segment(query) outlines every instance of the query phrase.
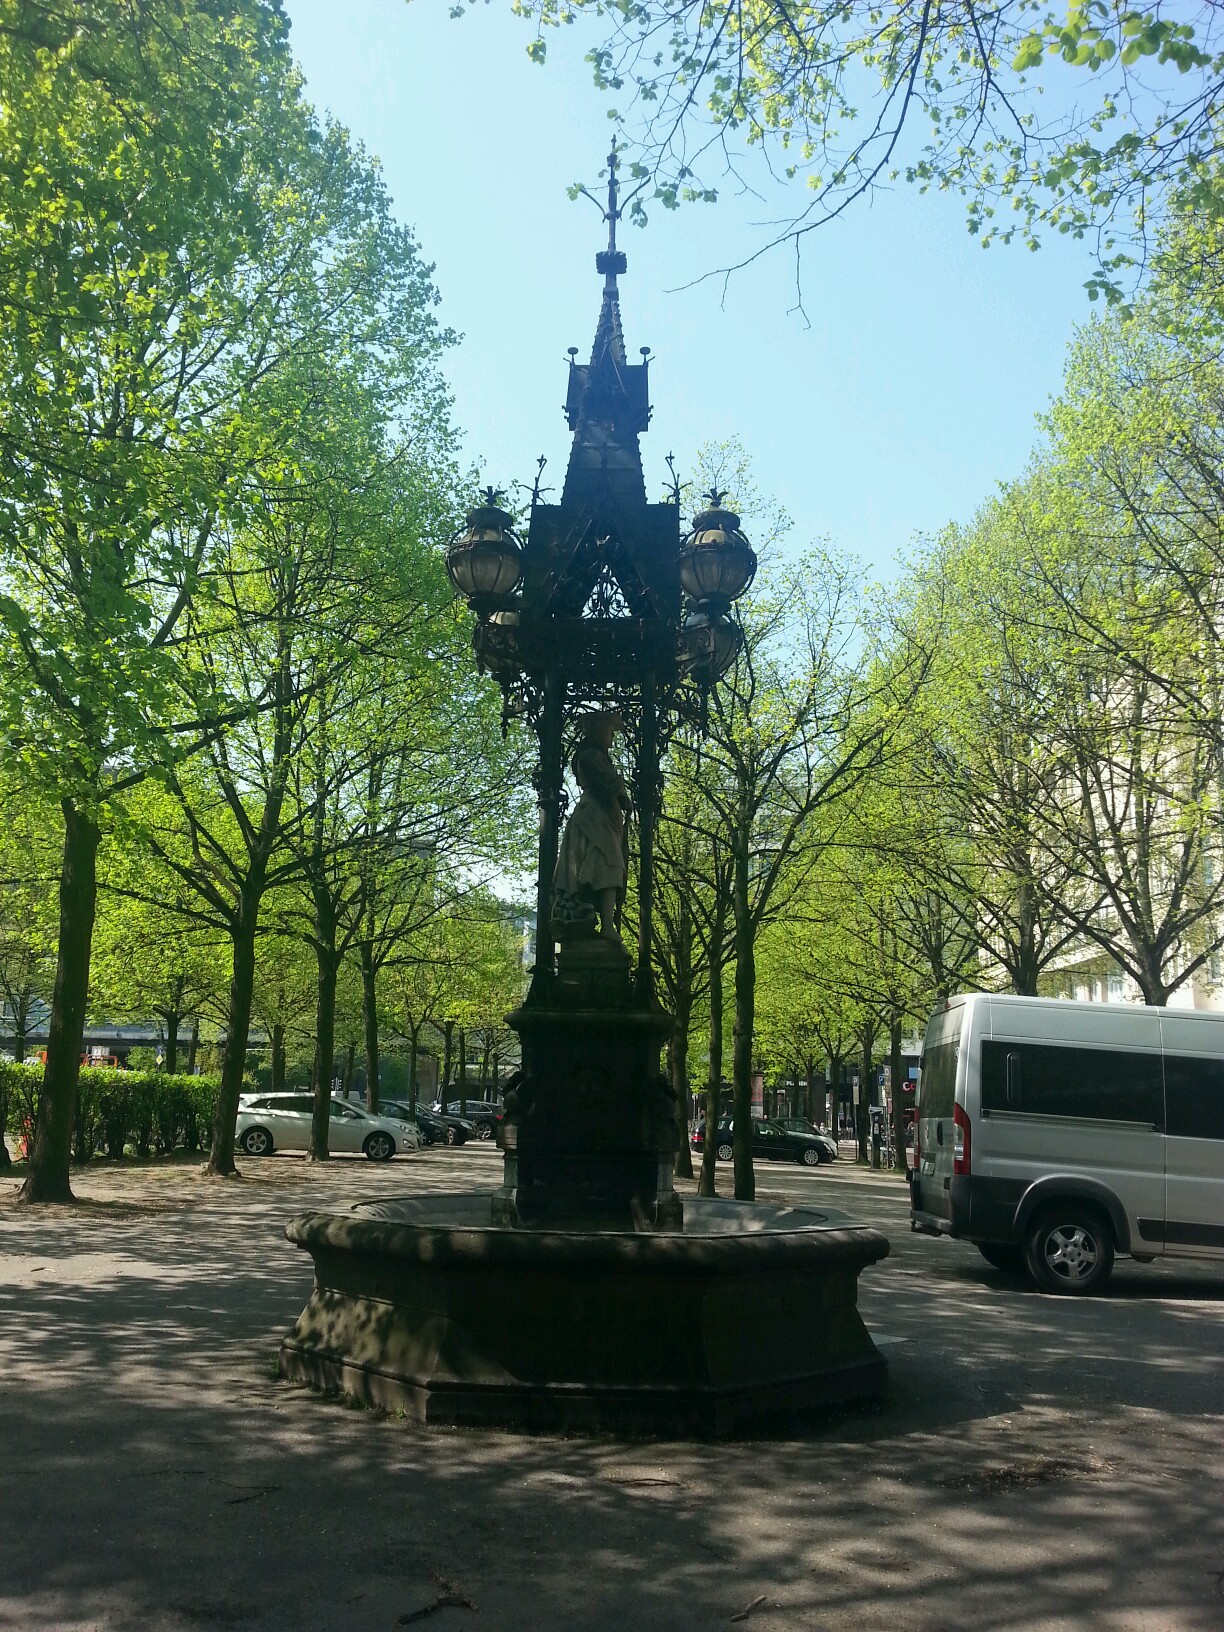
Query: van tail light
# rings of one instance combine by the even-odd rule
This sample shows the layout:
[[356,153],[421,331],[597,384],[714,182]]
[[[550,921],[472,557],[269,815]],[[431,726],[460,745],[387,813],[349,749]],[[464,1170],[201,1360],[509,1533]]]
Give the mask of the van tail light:
[[919,1163],[921,1148],[921,1118],[916,1112],[914,1122],[914,1164],[916,1169]]
[[953,1111],[953,1173],[957,1175],[967,1175],[971,1174],[972,1128],[969,1116],[960,1104],[955,1104]]

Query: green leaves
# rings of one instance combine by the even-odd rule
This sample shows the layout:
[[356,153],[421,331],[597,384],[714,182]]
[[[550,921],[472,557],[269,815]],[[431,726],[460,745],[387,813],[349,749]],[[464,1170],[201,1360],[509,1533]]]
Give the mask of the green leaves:
[[[637,146],[632,162],[652,178],[664,208],[711,199],[725,170],[750,187],[747,163],[755,148],[772,175],[803,181],[805,197],[769,231],[768,245],[794,244],[896,176],[964,196],[970,227],[986,245],[1018,238],[1033,250],[1049,230],[1081,239],[1100,234],[1099,267],[1089,292],[1116,302],[1146,255],[1148,226],[1171,196],[1217,159],[1224,60],[1209,17],[1188,22],[1132,0],[1074,0],[1062,10],[968,2],[954,11],[835,0],[779,8],[768,0],[694,6],[683,0],[612,4],[605,0],[519,0],[516,9],[540,30],[584,13],[600,19],[604,32],[588,55],[598,87],[630,89],[609,116],[626,125]],[[1046,91],[1058,99],[1059,117],[1047,118]]]

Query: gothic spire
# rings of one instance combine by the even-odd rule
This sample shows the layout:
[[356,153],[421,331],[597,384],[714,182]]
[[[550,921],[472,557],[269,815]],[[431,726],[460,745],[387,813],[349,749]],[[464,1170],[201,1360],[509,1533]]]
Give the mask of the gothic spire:
[[596,255],[596,270],[604,275],[602,299],[589,365],[583,366],[572,361],[566,410],[574,437],[562,502],[581,502],[598,509],[600,497],[612,499],[618,507],[645,505],[645,489],[637,438],[649,423],[647,350],[642,351],[643,363],[627,364],[619,304],[618,276],[627,270],[627,255],[617,247],[617,226],[622,217],[618,173],[619,154],[614,143],[608,159],[608,203],[603,215],[608,227],[608,247]]

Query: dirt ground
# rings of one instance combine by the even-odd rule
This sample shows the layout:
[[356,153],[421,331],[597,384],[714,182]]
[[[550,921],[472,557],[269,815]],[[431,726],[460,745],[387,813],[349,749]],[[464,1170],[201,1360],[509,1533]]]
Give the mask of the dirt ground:
[[15,1179],[0,1178],[0,1627],[70,1632],[223,1627],[388,1632],[403,1626],[663,1632],[744,1624],[756,1631],[875,1632],[1053,1628],[1188,1632],[1224,1628],[1224,1265],[1120,1266],[1105,1297],[1083,1301],[1045,1297],[987,1267],[971,1247],[909,1235],[903,1183],[853,1167],[758,1170],[761,1199],[820,1200],[886,1230],[894,1252],[862,1278],[861,1308],[890,1365],[890,1396],[881,1408],[834,1417],[807,1437],[716,1445],[601,1441],[429,1429],[327,1400],[276,1380],[275,1348],[310,1293],[310,1261],[282,1238],[294,1213],[380,1196],[495,1187],[497,1151],[470,1144],[380,1166],[340,1159],[317,1171],[293,1156],[246,1164],[242,1182],[204,1181],[195,1163],[93,1168],[74,1175],[77,1208],[18,1209]]

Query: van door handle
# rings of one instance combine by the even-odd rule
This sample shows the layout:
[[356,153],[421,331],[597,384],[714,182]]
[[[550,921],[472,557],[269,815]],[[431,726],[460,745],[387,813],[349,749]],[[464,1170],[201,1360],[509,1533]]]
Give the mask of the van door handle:
[[941,1145],[944,1143],[942,1121],[937,1121],[936,1128],[936,1135],[937,1143]]

